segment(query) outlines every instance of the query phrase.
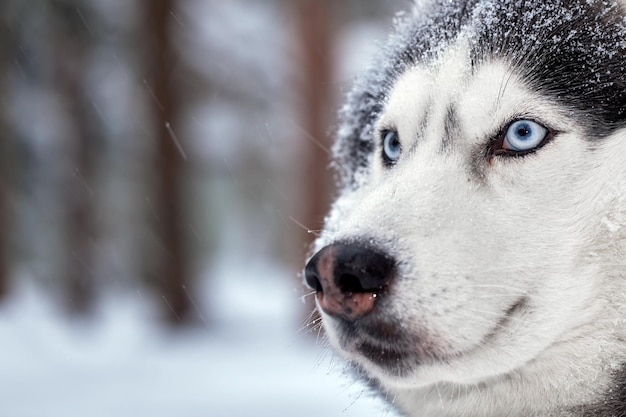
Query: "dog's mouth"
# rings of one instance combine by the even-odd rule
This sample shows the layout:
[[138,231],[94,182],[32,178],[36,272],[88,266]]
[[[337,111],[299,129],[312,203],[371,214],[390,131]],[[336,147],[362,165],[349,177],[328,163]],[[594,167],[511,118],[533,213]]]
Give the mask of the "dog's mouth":
[[493,328],[492,331],[487,334],[479,345],[480,346],[484,345],[494,338],[498,334],[503,331],[507,330],[511,326],[513,322],[517,320],[519,315],[523,309],[525,309],[528,303],[528,298],[525,296],[523,296],[514,303],[505,311],[503,316],[499,319]]
[[460,358],[481,349],[489,348],[500,334],[511,330],[522,311],[527,307],[528,301],[526,297],[522,297],[514,302],[495,323],[491,330],[482,337],[470,348],[465,350],[457,349],[443,339],[424,332],[413,332],[400,328],[382,320],[369,320],[365,322],[348,322],[343,320],[335,321],[334,326],[340,337],[340,346],[352,359],[358,366],[368,363],[382,370],[385,374],[395,377],[401,377],[409,375],[417,367],[432,363],[441,363]]
[[417,357],[413,352],[397,350],[395,347],[388,346],[384,347],[370,344],[367,342],[360,342],[356,347],[356,351],[366,359],[387,372],[395,376],[401,376],[406,373],[408,363],[415,364],[419,362]]
[[361,366],[365,361],[381,369],[386,373],[396,376],[404,376],[408,370],[412,369],[425,361],[433,359],[431,352],[423,348],[428,345],[427,340],[421,340],[419,335],[413,334],[387,321],[370,319],[353,322],[335,318],[332,325],[339,337],[340,349],[347,353],[354,363]]

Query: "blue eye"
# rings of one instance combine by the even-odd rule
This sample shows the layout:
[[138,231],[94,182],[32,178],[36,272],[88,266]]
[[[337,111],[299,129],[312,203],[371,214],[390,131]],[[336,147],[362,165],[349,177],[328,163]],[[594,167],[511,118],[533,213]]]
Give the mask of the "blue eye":
[[509,125],[502,143],[502,149],[515,152],[521,152],[533,150],[543,143],[548,134],[548,129],[538,123],[528,120],[518,120]]
[[396,162],[400,157],[402,151],[398,133],[392,130],[382,131],[383,143],[383,159],[386,164],[390,165]]

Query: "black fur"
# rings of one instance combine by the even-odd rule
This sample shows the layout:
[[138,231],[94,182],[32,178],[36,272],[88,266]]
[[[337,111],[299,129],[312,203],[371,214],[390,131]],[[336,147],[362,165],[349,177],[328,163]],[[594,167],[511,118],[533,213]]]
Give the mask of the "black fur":
[[621,370],[614,375],[614,388],[607,392],[605,398],[604,398],[596,404],[582,406],[575,410],[571,410],[575,414],[580,413],[580,417],[626,417],[626,365],[623,365]]

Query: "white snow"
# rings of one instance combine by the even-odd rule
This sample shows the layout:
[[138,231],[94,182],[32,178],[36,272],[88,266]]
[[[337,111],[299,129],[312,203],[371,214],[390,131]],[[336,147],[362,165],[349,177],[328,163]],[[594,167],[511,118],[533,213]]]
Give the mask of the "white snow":
[[199,316],[213,318],[196,330],[168,330],[158,326],[149,296],[141,292],[108,297],[101,305],[95,319],[85,322],[68,321],[40,290],[22,283],[17,289],[17,294],[0,307],[0,387],[1,415],[15,417],[43,417],[47,416],[80,417],[198,416],[215,417],[304,417],[311,416],[380,417],[390,415],[389,407],[345,373],[344,364],[312,337],[298,332],[296,323],[303,316],[297,311],[298,293],[293,291],[294,279],[279,268],[255,264],[237,268],[230,263],[214,269],[210,289],[193,292],[194,302],[211,301],[214,308],[209,312],[199,312]]

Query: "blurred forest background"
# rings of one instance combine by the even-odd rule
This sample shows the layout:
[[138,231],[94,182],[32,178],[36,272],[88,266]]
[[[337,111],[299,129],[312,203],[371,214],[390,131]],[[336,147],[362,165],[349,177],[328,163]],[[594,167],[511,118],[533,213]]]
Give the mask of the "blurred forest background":
[[388,26],[399,2],[363,0],[234,0],[224,1],[210,0],[4,0],[0,5],[2,152],[1,210],[3,227],[0,273],[0,293],[9,297],[15,279],[33,279],[71,313],[88,314],[99,293],[110,288],[148,288],[157,299],[164,295],[170,304],[163,316],[183,321],[189,316],[190,302],[182,289],[205,277],[206,268],[220,256],[231,256],[244,263],[263,256],[299,269],[311,238],[304,229],[319,229],[330,191],[327,164],[328,138],[337,101],[355,69],[345,67],[357,60],[353,55],[366,52],[382,38],[359,38],[358,23],[376,18]]
[[[304,294],[299,273],[314,235],[307,230],[320,229],[332,190],[332,177],[327,167],[330,133],[336,108],[354,75],[368,63],[368,57],[384,38],[396,11],[408,8],[409,0],[2,0],[0,6],[0,224],[0,309],[6,321],[0,328],[0,345],[13,336],[3,332],[26,307],[19,302],[22,291],[35,291],[64,322],[97,322],[104,301],[124,297],[149,305],[149,322],[161,327],[201,328],[209,333],[220,327],[221,310],[244,308],[245,299],[224,300],[216,288],[223,282],[237,281],[234,293],[245,287],[283,286],[295,301]],[[294,335],[310,309],[310,303],[289,305]]]

